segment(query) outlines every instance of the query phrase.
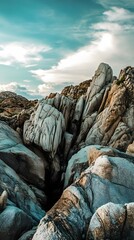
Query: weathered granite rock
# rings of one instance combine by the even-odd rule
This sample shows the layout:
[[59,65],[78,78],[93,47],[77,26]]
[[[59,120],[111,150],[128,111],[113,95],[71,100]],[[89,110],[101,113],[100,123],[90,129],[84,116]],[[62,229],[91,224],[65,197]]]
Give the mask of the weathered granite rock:
[[[105,238],[98,238],[101,236],[95,229],[100,225],[96,223],[92,230],[90,225],[90,221],[93,222],[92,217],[95,212],[98,211],[97,209],[106,204],[110,202],[117,204],[123,204],[133,202],[134,196],[134,187],[133,189],[134,179],[133,177],[134,173],[134,158],[128,155],[107,147],[101,149],[100,156],[95,159],[95,154],[97,157],[99,150],[91,157],[91,165],[83,172],[81,172],[81,175],[72,185],[65,189],[60,199],[50,210],[47,214],[41,221],[35,234],[32,240],[39,239],[71,239],[75,240],[86,239],[86,233],[89,240],[90,232],[94,234],[92,239],[107,239]],[[126,236],[129,232],[131,228],[131,236],[129,239],[133,240],[134,236],[133,214],[128,215],[128,222],[126,228],[122,228],[122,226],[120,223],[120,228],[116,229],[116,225],[113,221],[124,221],[125,225],[125,218],[121,220],[119,212],[117,206],[108,214],[114,218],[111,221],[111,225],[110,229],[114,229],[113,237],[117,235],[122,234],[121,236]],[[105,231],[108,227],[109,222],[109,218],[107,217],[100,230]],[[133,211],[134,205],[130,205],[132,210],[128,212]],[[118,154],[118,156],[114,156],[114,152]],[[122,210],[122,205],[121,207],[120,213]],[[89,223],[89,230],[87,228]],[[87,159],[89,165],[89,159]],[[102,212],[102,218],[104,215]],[[108,234],[106,232],[106,237]]]
[[[87,91],[86,95],[83,95],[79,98],[75,100],[58,94],[54,94],[39,102],[38,108],[31,117],[30,120],[26,121],[24,127],[24,139],[26,143],[31,144],[34,142],[36,145],[41,146],[44,151],[49,152],[53,159],[55,154],[63,155],[63,159],[66,159],[83,147],[90,144],[108,145],[121,150],[125,151],[130,143],[134,140],[133,131],[133,127],[134,113],[133,109],[134,103],[134,79],[133,68],[129,67],[121,71],[118,79],[114,78],[113,76],[111,67],[107,64],[101,63],[98,68]],[[50,120],[54,118],[53,114],[58,114],[55,116],[62,116],[61,124],[60,130],[58,130],[58,125],[55,132],[55,122]],[[66,151],[63,145],[63,141],[67,143],[68,149]],[[43,124],[45,124],[43,132],[41,131]],[[48,128],[48,117],[50,119]],[[44,114],[42,109],[46,109]],[[46,137],[42,138],[42,133]],[[70,136],[70,140],[65,137]],[[58,131],[59,136],[56,135]]]
[[122,239],[120,240],[125,240],[127,239],[132,240],[134,236],[134,203],[125,204],[125,205],[120,204],[108,203],[97,209],[95,213],[92,217],[90,222],[89,227],[86,238],[88,240],[106,239],[117,240]]
[[7,122],[12,128],[16,130],[18,127],[21,133],[23,126],[25,120],[29,119],[31,113],[36,105],[38,101],[36,100],[29,100],[24,97],[20,96],[15,93],[7,91],[3,92],[0,92],[0,120]]
[[61,143],[62,135],[65,130],[65,121],[63,115],[55,108],[47,104],[44,104],[43,100],[41,101],[39,105],[35,114],[32,114],[30,119],[25,122],[24,127],[23,135],[25,143],[27,144],[31,143],[35,143],[36,145],[41,146],[44,151],[49,152],[52,156],[52,157],[56,154],[59,144]]
[[80,127],[80,131],[77,140],[75,144],[75,149],[81,148],[81,146],[85,146],[91,144],[95,144],[108,145],[116,148],[120,150],[126,151],[127,147],[134,139],[133,130],[134,129],[133,124],[134,113],[133,109],[134,99],[134,79],[133,68],[128,67],[120,72],[119,78],[112,83],[112,71],[110,67],[105,64],[101,64],[98,69],[87,92],[87,98],[82,117],[83,120]]
[[109,87],[112,82],[113,79],[112,70],[110,66],[106,64],[102,63],[101,63],[98,68],[93,78],[90,86],[88,89],[86,99],[86,105],[83,114],[83,119],[84,119],[88,116],[86,115],[90,115],[97,110],[98,110],[101,104],[105,90]]
[[87,90],[91,83],[91,80],[87,80],[85,81],[84,81],[78,85],[74,86],[73,85],[65,87],[62,91],[61,94],[65,96],[70,97],[74,99],[79,99],[82,95],[86,94]]
[[[130,240],[134,238],[133,223],[133,204],[134,194],[133,183],[134,162],[133,153],[134,131],[134,68],[128,67],[121,71],[118,78],[113,77],[111,67],[103,62],[97,70],[93,78],[91,83],[86,82],[75,87],[66,88],[63,94],[52,94],[36,104],[25,106],[30,103],[21,104],[27,100],[21,99],[18,102],[18,109],[15,105],[16,96],[11,95],[9,101],[7,93],[1,101],[5,110],[1,112],[0,119],[5,121],[21,134],[23,129],[23,138],[29,149],[24,146],[18,134],[10,129],[5,123],[0,122],[0,158],[13,169],[30,185],[30,191],[27,185],[24,187],[16,187],[16,178],[10,184],[6,182],[7,176],[2,178],[1,192],[5,189],[8,193],[7,207],[10,201],[12,201],[11,206],[18,207],[22,210],[34,221],[38,221],[44,214],[39,203],[43,206],[47,206],[47,210],[55,202],[60,195],[63,187],[64,173],[65,175],[64,187],[70,186],[63,193],[59,201],[50,210],[41,222],[33,239],[90,239],[97,239],[101,236],[109,237],[116,239],[120,234],[123,240],[128,235]],[[117,224],[118,229],[115,229],[115,222],[120,222],[120,217],[125,207],[125,223],[123,216],[121,224]],[[21,237],[25,240],[32,236],[33,231]],[[25,188],[27,189],[26,201],[24,197]],[[107,216],[105,216],[107,211],[108,206],[111,206]],[[98,212],[101,212],[101,222],[98,216]],[[127,151],[129,155],[117,150]],[[104,224],[102,224],[103,215],[105,218]],[[9,109],[9,105],[12,105],[12,109]],[[28,197],[34,194],[35,197]],[[97,225],[92,224],[95,221]],[[111,233],[110,237],[107,233]]]
[[36,155],[31,151],[23,145],[22,141],[18,133],[8,126],[5,122],[1,121],[0,122],[0,159],[1,159],[12,168],[23,178],[30,183],[40,188],[44,188],[45,176],[45,168],[43,160]]

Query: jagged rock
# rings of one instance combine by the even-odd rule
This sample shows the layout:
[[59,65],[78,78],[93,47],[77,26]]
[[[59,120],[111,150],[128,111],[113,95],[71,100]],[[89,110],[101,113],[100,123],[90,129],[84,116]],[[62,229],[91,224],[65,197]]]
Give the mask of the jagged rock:
[[[95,161],[95,157],[92,156],[94,159],[91,164],[72,185],[65,189],[60,199],[49,211],[46,216],[42,219],[34,236],[32,240],[39,239],[69,239],[76,240],[86,239],[86,233],[89,240],[89,233],[94,231],[95,227],[96,228],[100,226],[96,223],[91,230],[90,221],[92,225],[92,217],[99,207],[106,204],[110,202],[114,202],[116,204],[123,204],[132,202],[134,198],[134,190],[133,188],[134,180],[133,176],[134,172],[134,158],[130,156],[108,147],[104,149],[100,147],[101,151],[100,155]],[[110,229],[114,230],[113,236],[119,233],[125,236],[129,234],[129,230],[131,229],[131,236],[129,239],[133,240],[134,236],[134,224],[132,211],[134,206],[130,204],[131,208],[128,214],[128,221],[125,228],[116,229],[116,224],[114,223],[117,219],[125,223],[125,218],[121,220],[119,212],[116,206],[109,214],[113,217],[113,221],[111,219],[111,225]],[[102,225],[102,232],[108,228],[109,219],[108,216],[105,220],[104,225]],[[96,231],[93,239],[100,239],[99,232]],[[87,225],[89,225],[90,230],[88,230]],[[116,153],[119,156],[115,156]],[[89,158],[88,160],[87,160],[89,165]],[[98,151],[96,155],[98,155]]]
[[[23,193],[28,186],[22,187],[10,187],[15,185],[16,179],[8,183],[2,178],[1,192],[5,189],[8,193],[7,207],[9,204],[9,200],[12,201],[11,206],[18,207],[22,210],[34,221],[39,221],[40,217],[45,214],[40,207],[39,202],[48,209],[60,196],[63,186],[63,179],[65,174],[64,187],[70,186],[63,193],[60,199],[45,216],[41,222],[33,239],[89,239],[100,239],[100,236],[108,236],[108,231],[110,232],[114,229],[111,236],[115,240],[121,233],[122,239],[127,234],[130,240],[134,238],[133,223],[133,207],[130,203],[134,198],[133,180],[134,160],[133,156],[134,128],[134,68],[128,67],[121,71],[118,78],[113,77],[112,70],[109,65],[102,63],[97,70],[91,82],[89,81],[82,83],[75,87],[69,87],[63,90],[62,94],[52,94],[39,102],[29,103],[27,100],[10,93],[5,93],[1,99],[0,95],[1,108],[0,119],[5,121],[20,134],[29,149],[25,147],[18,134],[12,130],[4,123],[0,121],[0,158],[13,169],[30,185],[30,190],[26,190],[28,195],[25,201]],[[115,225],[112,221],[120,221],[120,217],[125,204],[127,211],[127,217],[122,228],[121,223],[119,228],[115,230]],[[107,206],[112,206],[108,213],[111,218],[106,217],[103,226],[98,222],[97,215],[100,210],[103,217],[107,211]],[[22,236],[22,239],[28,239],[34,232]],[[93,227],[94,218],[100,228]],[[117,150],[128,151],[129,155]],[[113,202],[116,205],[110,205],[109,202]],[[29,198],[33,193],[35,197]],[[24,209],[24,201],[27,205]],[[18,109],[17,106],[17,97],[18,99]]]
[[82,95],[86,94],[87,90],[91,83],[91,80],[87,80],[85,81],[84,81],[78,85],[74,86],[73,85],[65,87],[62,91],[61,94],[65,96],[70,97],[74,99],[79,99]]
[[49,152],[53,157],[56,153],[58,147],[61,142],[63,132],[65,131],[65,121],[62,114],[55,108],[47,104],[45,104],[42,100],[39,105],[35,114],[32,114],[30,119],[25,122],[24,127],[23,135],[24,139],[24,142],[28,144],[30,143],[34,143],[39,146],[41,146],[44,151]]
[[107,64],[101,63],[98,68],[93,78],[90,86],[88,89],[86,99],[86,105],[83,114],[83,119],[84,119],[88,116],[86,115],[91,115],[94,111],[99,109],[99,107],[101,104],[102,99],[106,89],[112,82],[113,78],[112,71],[111,67]]
[[116,148],[120,150],[126,151],[128,145],[132,142],[134,137],[133,134],[133,123],[134,113],[133,109],[134,95],[134,76],[132,73],[134,69],[130,67],[123,70],[122,69],[121,73],[118,80],[117,78],[112,84],[112,71],[110,67],[105,64],[101,64],[98,69],[88,90],[87,95],[86,104],[83,113],[82,118],[83,120],[80,127],[80,132],[76,141],[75,145],[75,149],[81,148],[81,143],[83,147],[90,144],[96,144],[109,145]]
[[0,92],[0,120],[7,122],[10,126],[16,130],[17,127],[21,128],[19,129],[21,130],[23,126],[25,120],[29,119],[30,115],[37,103],[37,100],[33,100],[33,101],[26,99],[26,98],[16,94],[16,93],[15,93],[7,91],[3,92]]
[[1,159],[7,164],[11,167],[22,177],[27,181],[32,184],[40,188],[44,188],[45,180],[45,168],[43,160],[36,155],[31,151],[23,145],[22,141],[20,138],[18,133],[11,128],[5,123],[4,122],[0,121],[0,159]]

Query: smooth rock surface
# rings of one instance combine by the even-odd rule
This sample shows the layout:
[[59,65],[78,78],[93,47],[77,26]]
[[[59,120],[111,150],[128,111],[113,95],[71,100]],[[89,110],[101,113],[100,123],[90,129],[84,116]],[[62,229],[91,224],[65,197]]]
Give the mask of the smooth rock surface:
[[0,239],[7,240],[15,240],[19,238],[19,237],[23,232],[28,230],[31,229],[33,225],[32,220],[28,215],[18,208],[13,206],[8,206],[4,211],[0,213]]
[[45,175],[45,166],[43,160],[36,155],[31,151],[23,145],[22,141],[18,133],[15,131],[4,122],[0,120],[0,159],[1,159],[8,165],[16,171],[19,175],[30,183],[35,184],[36,187],[42,188],[44,187]]

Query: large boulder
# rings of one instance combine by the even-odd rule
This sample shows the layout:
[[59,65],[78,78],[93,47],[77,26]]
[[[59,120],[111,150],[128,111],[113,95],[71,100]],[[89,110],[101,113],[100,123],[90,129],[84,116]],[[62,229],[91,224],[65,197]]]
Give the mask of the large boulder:
[[[108,146],[107,149],[96,150],[92,151],[92,155],[88,153],[87,161],[89,166],[84,172],[81,171],[80,177],[71,185],[65,189],[60,199],[49,211],[46,216],[42,219],[34,236],[32,240],[48,239],[78,239],[76,240],[86,239],[86,234],[89,240],[89,234],[92,230],[91,231],[90,220],[92,224],[92,217],[95,212],[98,211],[97,209],[106,204],[110,202],[117,204],[123,204],[133,202],[134,196],[134,191],[133,187],[134,181],[134,158],[126,154],[117,151],[117,156],[113,155],[116,150],[110,148],[108,152]],[[121,234],[126,236],[131,228],[131,236],[129,239],[134,239],[134,229],[133,220],[132,216],[128,214],[128,224],[126,228],[116,229],[116,224],[114,224],[114,220],[119,219],[120,222],[120,215],[118,211],[118,207],[115,207],[112,212],[113,220],[111,220],[111,228],[114,229],[115,233],[113,236]],[[99,239],[100,236],[96,229],[95,237],[91,239]],[[109,220],[105,220],[103,228],[106,228]],[[98,228],[97,222],[93,229]],[[131,205],[131,209],[133,212],[133,205]],[[87,229],[88,224],[90,230]],[[124,223],[125,223],[125,218],[123,219]],[[85,161],[84,159],[80,164]]]
[[120,204],[108,203],[97,209],[97,210],[93,216],[92,217],[89,226],[86,238],[86,240],[108,239],[115,240],[119,240],[119,239],[123,240],[130,239],[128,240],[133,239],[134,235],[134,203],[124,204],[126,205]]
[[38,146],[42,147],[43,150],[50,153],[52,157],[56,154],[58,147],[61,142],[62,136],[65,130],[65,121],[62,113],[60,112],[55,108],[50,105],[44,103],[43,99],[39,105],[36,112],[35,113],[31,115],[30,119],[25,122],[24,127],[23,135],[24,141],[27,144],[35,143]]
[[23,178],[28,182],[40,188],[44,188],[45,176],[45,165],[43,159],[39,157],[23,145],[23,143],[18,133],[15,131],[4,122],[0,120],[0,159],[1,159],[12,168]]

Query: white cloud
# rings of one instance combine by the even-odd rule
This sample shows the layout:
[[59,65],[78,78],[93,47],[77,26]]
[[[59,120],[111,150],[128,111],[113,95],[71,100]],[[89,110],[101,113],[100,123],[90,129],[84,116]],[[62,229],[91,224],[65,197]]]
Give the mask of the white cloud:
[[0,92],[4,91],[8,91],[15,92],[17,88],[17,84],[18,85],[16,82],[12,82],[8,84],[0,84]]
[[27,67],[29,67],[37,62],[41,61],[42,59],[41,53],[44,52],[49,51],[51,48],[49,46],[41,45],[30,44],[21,42],[11,42],[13,43],[4,44],[0,44],[0,64],[6,65],[10,65],[14,63],[19,63],[24,65]]
[[133,13],[126,9],[117,7],[111,7],[111,9],[107,11],[106,10],[103,14],[105,15],[103,16],[106,16],[108,21],[116,21],[114,22],[119,21],[127,21],[133,19],[134,19],[134,17]]
[[23,84],[24,85],[20,84],[16,83],[18,82],[12,82],[8,84],[0,84],[0,92],[6,91],[15,92],[15,93],[23,96],[29,99],[41,98],[41,96],[38,92],[37,90],[31,89],[31,87]]
[[[60,60],[57,66],[53,66],[51,69],[47,70],[40,69],[34,70],[30,70],[33,75],[33,76],[43,81],[45,84],[43,89],[45,89],[47,84],[49,83],[49,87],[53,85],[55,82],[60,84],[61,83],[65,81],[77,83],[85,80],[92,76],[93,73],[96,67],[100,62],[101,61],[105,60],[108,52],[110,53],[113,52],[114,44],[114,37],[109,33],[100,33],[96,36],[96,40],[95,40],[90,44],[84,47],[79,49],[76,53],[71,54],[65,58]],[[41,85],[40,88],[41,90]]]
[[[105,62],[111,65],[114,71],[114,74],[118,75],[120,70],[120,69],[133,64],[133,58],[132,54],[133,50],[133,34],[132,32],[134,29],[130,22],[133,18],[132,14],[127,10],[122,8],[112,7],[109,11],[105,11],[104,14],[105,18],[103,18],[102,22],[99,22],[91,26],[92,32],[92,36],[93,40],[88,44],[84,47],[80,48],[77,52],[69,54],[69,55],[62,59],[54,66],[48,70],[42,69],[31,70],[32,75],[36,78],[42,80],[43,84],[39,85],[38,90],[40,94],[46,94],[52,91],[55,83],[60,85],[64,82],[73,82],[76,84],[84,80],[91,78],[100,62]],[[125,26],[123,23],[125,20]]]
[[45,97],[46,96],[50,94],[51,92],[55,92],[54,91],[53,85],[49,84],[44,84],[46,83],[39,85],[37,91],[39,92],[37,93]]

